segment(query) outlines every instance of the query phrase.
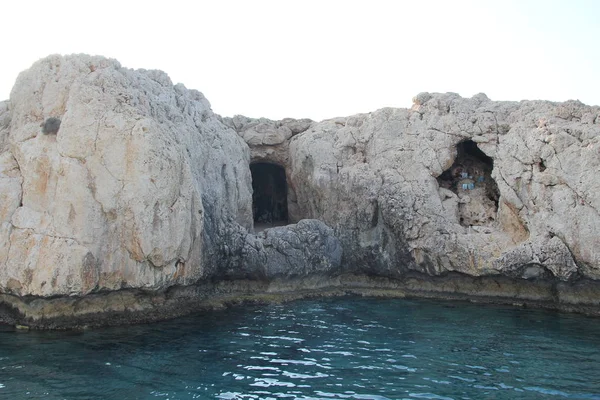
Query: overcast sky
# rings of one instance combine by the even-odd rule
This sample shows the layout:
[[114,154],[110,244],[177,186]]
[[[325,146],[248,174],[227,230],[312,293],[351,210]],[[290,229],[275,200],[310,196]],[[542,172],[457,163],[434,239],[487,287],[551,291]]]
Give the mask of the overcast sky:
[[276,119],[287,117],[321,119],[371,111],[384,107],[409,107],[413,96],[420,92],[456,92],[467,98],[482,91],[494,100],[545,99],[559,101],[578,99],[588,104],[600,105],[600,0],[550,0],[338,1],[179,1],[173,0],[151,1],[22,1],[12,0],[0,3],[0,35],[4,52],[0,62],[0,99],[6,99],[18,74],[37,60],[50,54],[90,53],[115,58],[125,67],[165,70],[172,80],[203,92],[217,113],[226,116],[237,114]]

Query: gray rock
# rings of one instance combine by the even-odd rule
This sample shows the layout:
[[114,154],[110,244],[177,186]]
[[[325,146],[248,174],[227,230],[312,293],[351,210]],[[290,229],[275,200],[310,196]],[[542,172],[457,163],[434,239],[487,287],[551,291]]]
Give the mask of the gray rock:
[[563,242],[558,237],[554,237],[547,241],[528,242],[514,248],[509,251],[504,253],[503,256],[495,260],[495,266],[497,270],[508,276],[521,277],[527,279],[539,277],[543,274],[543,269],[547,270],[555,277],[565,282],[578,273],[578,268],[570,252]]
[[268,279],[305,277],[314,274],[325,275],[340,272],[340,266],[342,255],[342,249],[339,241],[334,235],[333,230],[319,220],[302,220],[295,224],[267,229],[256,235],[247,235],[243,251],[245,255],[241,261],[241,265],[253,275]]
[[[481,93],[467,100],[454,93],[420,93],[410,109],[382,109],[374,112],[322,121],[253,119],[241,116],[226,119],[214,114],[202,93],[175,84],[161,71],[123,69],[117,61],[99,57],[54,55],[41,60],[19,76],[8,102],[0,102],[0,294],[22,311],[29,307],[21,298],[101,297],[101,293],[142,290],[158,292],[216,282],[249,280],[256,283],[337,276],[373,276],[395,282],[406,282],[406,277],[422,276],[422,283],[436,280],[458,292],[450,280],[456,278],[472,296],[478,278],[488,277],[490,294],[497,276],[521,293],[524,286],[539,280],[537,299],[547,298],[546,283],[560,285],[571,304],[577,304],[576,282],[585,280],[590,299],[597,293],[593,282],[600,279],[600,175],[600,109],[574,101],[556,103],[544,101],[494,102]],[[270,229],[254,236],[250,162],[275,163],[285,168],[289,221],[298,224]],[[50,117],[60,120],[60,135],[38,135],[39,127]]]

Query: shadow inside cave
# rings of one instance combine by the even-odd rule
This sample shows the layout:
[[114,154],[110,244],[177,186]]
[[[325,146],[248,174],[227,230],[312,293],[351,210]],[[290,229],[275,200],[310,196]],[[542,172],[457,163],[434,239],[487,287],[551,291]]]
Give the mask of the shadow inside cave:
[[289,221],[287,201],[287,183],[285,169],[279,165],[263,162],[257,162],[250,165],[252,179],[253,197],[253,215],[255,227],[255,233],[271,227],[287,225]]

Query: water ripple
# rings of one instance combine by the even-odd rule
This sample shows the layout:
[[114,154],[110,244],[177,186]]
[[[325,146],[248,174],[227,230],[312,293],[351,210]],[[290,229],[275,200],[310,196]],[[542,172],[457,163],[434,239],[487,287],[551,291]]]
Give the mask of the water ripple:
[[282,305],[239,308],[145,326],[106,329],[75,335],[47,332],[19,333],[0,331],[0,398],[91,399],[161,398],[168,399],[391,399],[516,399],[560,398],[600,400],[600,319],[538,311],[464,304],[449,309],[446,303],[363,298],[301,301]]

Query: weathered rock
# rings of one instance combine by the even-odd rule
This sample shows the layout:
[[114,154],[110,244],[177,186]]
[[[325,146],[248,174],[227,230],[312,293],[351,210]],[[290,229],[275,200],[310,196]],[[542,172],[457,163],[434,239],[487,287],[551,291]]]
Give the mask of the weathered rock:
[[326,275],[339,272],[342,255],[341,245],[331,229],[322,222],[317,220],[301,220],[296,224],[268,229],[263,231],[257,235],[247,235],[243,250],[245,255],[242,264],[245,268],[256,271],[260,271],[260,275],[269,278],[294,278],[316,274]]
[[[423,94],[417,95],[413,109],[384,109],[374,112],[312,124],[309,130],[290,139],[288,173],[295,191],[297,215],[304,218],[318,218],[331,226],[344,244],[344,265],[358,271],[377,271],[388,276],[398,276],[411,269],[433,276],[455,271],[477,276],[499,274],[498,264],[513,258],[515,249],[524,246],[531,250],[529,256],[518,258],[522,269],[536,260],[559,260],[541,264],[560,280],[582,276],[592,279],[600,279],[600,237],[593,232],[600,223],[600,180],[596,178],[600,159],[600,108],[586,106],[578,102],[556,103],[540,101],[508,102],[491,102],[484,94],[464,99],[455,94]],[[451,173],[457,159],[457,145],[466,142],[477,147],[491,160],[490,174],[481,173],[482,182],[467,179],[462,183],[473,183],[474,190],[464,190],[455,183],[452,189],[440,187],[442,173]]]
[[294,224],[266,229],[257,234],[251,232],[236,224],[229,225],[226,234],[229,240],[221,244],[221,251],[224,256],[219,265],[219,269],[214,273],[213,279],[230,280],[249,279],[263,281],[275,279],[286,279],[339,273],[341,267],[342,249],[339,241],[335,236],[332,229],[320,221],[306,219]]
[[579,271],[573,259],[570,252],[563,242],[557,237],[550,238],[552,239],[536,242],[529,242],[516,247],[503,254],[503,256],[495,260],[496,268],[506,275],[525,278],[526,279],[537,278],[543,275],[545,269],[561,280],[566,281]]
[[[542,101],[494,102],[481,93],[467,100],[455,94],[419,93],[411,109],[388,109],[325,121],[253,119],[241,116],[222,118],[214,114],[203,94],[172,83],[164,72],[124,69],[115,60],[81,55],[47,57],[19,76],[8,102],[0,102],[0,319],[46,327],[69,326],[69,320],[102,325],[102,313],[112,313],[120,324],[133,315],[136,322],[179,315],[226,293],[228,299],[272,291],[339,289],[367,293],[378,288],[417,295],[453,298],[499,299],[600,314],[600,236],[596,235],[600,220],[600,109],[574,101],[555,103]],[[250,165],[254,161],[284,166],[287,180],[287,212],[290,225],[254,234]],[[39,126],[52,117],[61,121],[58,134],[43,135]]]
[[8,107],[8,101],[2,101],[0,104],[0,152],[4,152],[7,144],[8,138],[8,130],[10,123],[10,113]]
[[[24,296],[82,295],[93,291],[140,287],[154,289],[192,283],[210,274],[221,257],[214,244],[226,241],[221,235],[224,226],[234,221],[250,228],[252,224],[248,149],[236,133],[222,125],[210,109],[209,102],[198,92],[173,84],[163,72],[124,69],[114,60],[85,56],[50,56],[19,76],[10,98],[10,128],[3,122],[1,134],[4,151],[0,157],[1,217],[0,264],[0,292]],[[41,135],[40,124],[51,116],[61,119],[60,135]],[[0,122],[6,120],[6,107],[2,107]]]
[[307,130],[314,122],[308,119],[294,120],[296,119],[287,118],[280,121],[273,121],[265,118],[257,119],[248,118],[243,116],[238,115],[231,118],[222,118],[223,123],[235,130],[244,140],[250,148],[252,162],[259,161],[266,161],[284,165],[288,165],[289,149],[289,140],[293,136],[301,133]]

